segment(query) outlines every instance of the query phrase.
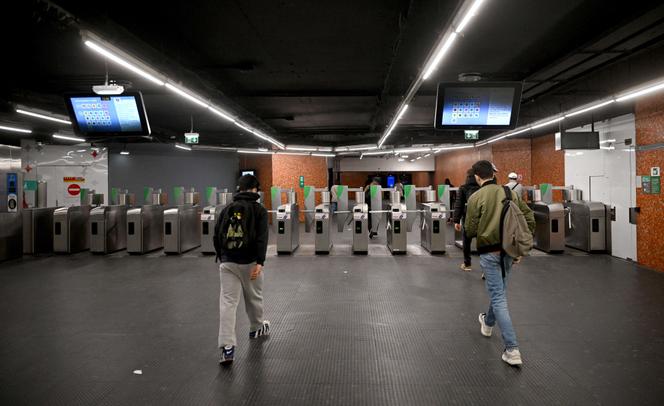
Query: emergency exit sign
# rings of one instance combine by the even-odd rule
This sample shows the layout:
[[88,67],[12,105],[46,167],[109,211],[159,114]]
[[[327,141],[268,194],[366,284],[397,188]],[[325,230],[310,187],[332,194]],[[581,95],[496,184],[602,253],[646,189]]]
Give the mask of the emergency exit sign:
[[185,138],[185,143],[188,144],[198,144],[199,140],[199,133],[186,133],[184,134]]
[[465,130],[464,132],[464,136],[465,140],[478,140],[479,138],[479,130]]

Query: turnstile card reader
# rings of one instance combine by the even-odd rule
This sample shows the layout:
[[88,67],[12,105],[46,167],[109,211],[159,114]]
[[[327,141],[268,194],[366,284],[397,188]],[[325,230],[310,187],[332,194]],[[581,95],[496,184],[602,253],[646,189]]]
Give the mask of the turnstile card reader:
[[316,206],[314,216],[315,230],[315,254],[329,254],[331,250],[332,244],[330,235],[331,221],[330,203],[326,204],[321,204]]
[[287,204],[278,206],[276,214],[277,232],[277,254],[291,254],[298,248],[299,244],[300,223],[299,220],[299,207],[295,204]]
[[536,225],[534,239],[534,247],[540,250],[551,253],[559,252],[563,252],[565,247],[565,233],[564,229],[565,221],[565,209],[561,203],[555,203],[535,202],[528,205],[533,209]]
[[224,209],[225,205],[218,205],[214,206],[209,206],[204,208],[201,214],[201,252],[204,254],[215,254],[216,252],[214,247],[213,238],[215,227],[219,217]]
[[141,254],[160,249],[164,246],[163,242],[164,236],[163,232],[164,206],[160,205],[145,205],[141,207],[128,210],[127,215],[127,251],[131,254]]
[[369,212],[367,204],[363,203],[354,206],[353,211],[353,237],[352,250],[354,254],[368,254],[368,249],[369,239],[368,220]]
[[200,230],[201,226],[200,217],[200,206],[183,205],[175,208],[168,209],[164,211],[164,252],[170,254],[180,254],[195,248],[201,245],[201,235]]
[[91,208],[91,206],[86,205],[84,206],[76,206],[59,208],[54,211],[53,218],[53,251],[56,253],[75,253],[89,249],[89,235],[88,230]]
[[407,250],[407,228],[406,224],[407,216],[407,209],[405,204],[397,203],[392,203],[390,207],[389,213],[387,213],[388,220],[387,225],[387,244],[388,248],[393,255],[400,254],[406,254]]
[[125,205],[112,205],[93,208],[90,213],[89,229],[90,251],[94,253],[110,253],[128,248],[127,247],[127,213],[128,207]]
[[446,209],[442,204],[434,202],[424,203],[422,205],[423,211],[421,225],[421,246],[433,254],[443,254],[446,250],[445,224],[446,214]]

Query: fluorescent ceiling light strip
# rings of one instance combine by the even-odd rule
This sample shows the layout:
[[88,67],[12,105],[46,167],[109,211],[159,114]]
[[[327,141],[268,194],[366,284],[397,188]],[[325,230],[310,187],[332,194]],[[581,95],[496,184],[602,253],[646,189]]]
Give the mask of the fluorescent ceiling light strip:
[[609,140],[604,140],[599,142],[599,144],[611,143],[615,143],[617,141],[614,139],[607,139]]
[[[535,129],[547,126],[554,123],[564,120],[565,116],[562,116],[555,118],[542,123],[531,126],[531,129]],[[511,134],[509,135],[513,135],[515,134]]]
[[21,109],[16,109],[16,112],[22,114],[42,119],[48,120],[65,124],[71,125],[71,122],[67,120],[60,119],[55,117],[37,113]]
[[443,151],[454,150],[470,148],[474,148],[476,146],[472,145],[464,145],[460,146],[457,146],[441,147],[434,151],[434,153],[437,153]]
[[427,80],[436,69],[444,56],[452,45],[455,40],[457,36],[457,32],[451,32],[447,37],[445,41],[442,46],[436,53],[422,77],[423,80]]
[[208,108],[210,111],[227,120],[233,122],[235,121],[234,118],[224,112],[220,109],[217,108],[210,105]]
[[630,92],[621,96],[618,96],[616,99],[617,102],[621,102],[627,100],[647,94],[663,89],[664,89],[664,82],[639,90]]
[[0,130],[10,131],[14,132],[25,133],[32,133],[32,131],[31,130],[14,127],[0,125]]
[[202,100],[198,97],[191,94],[177,87],[170,83],[166,83],[166,87],[181,96],[205,108],[210,108],[210,104]]
[[192,148],[184,145],[179,144],[175,144],[174,146],[179,149],[190,151],[192,151]]
[[244,154],[272,154],[274,153],[270,151],[252,150],[239,150],[236,152]]
[[309,153],[301,152],[282,152],[280,151],[276,153],[280,155],[290,155],[303,156],[307,156],[311,155]]
[[456,28],[456,32],[459,33],[463,30],[471,19],[476,15],[477,11],[484,0],[476,0],[465,15],[460,23]]
[[379,149],[380,148],[392,132],[397,125],[399,120],[402,118],[409,106],[408,104],[404,104],[401,108],[395,119],[393,121],[387,131],[384,135],[381,140],[378,144]]
[[571,113],[565,114],[565,118],[571,117],[585,113],[605,106],[609,104],[613,104],[616,100],[612,99],[607,101],[597,104],[591,106]]
[[141,69],[126,61],[120,57],[91,41],[86,39],[85,45],[100,54],[122,66],[135,73],[151,81],[156,84],[161,86],[166,84],[161,80]]
[[286,146],[286,150],[295,151],[316,151],[319,149],[315,147],[295,146]]
[[128,151],[121,151],[120,154],[123,155],[130,155],[130,152]]
[[311,156],[320,157],[336,157],[336,155],[334,154],[324,154],[312,153]]
[[423,152],[427,152],[431,151],[431,148],[430,147],[426,147],[424,148],[410,148],[398,149],[394,150],[394,153],[412,153]]
[[53,134],[52,137],[58,139],[66,140],[71,141],[81,142],[85,142],[86,140],[84,139],[71,136],[67,136],[58,134]]
[[392,153],[392,151],[384,150],[380,151],[364,152],[362,154],[366,156],[378,155],[382,155]]
[[423,156],[425,157],[425,158],[430,156],[432,154],[429,153]]
[[356,146],[340,147],[341,148],[346,148],[340,150],[357,151],[373,150],[378,149],[378,146],[372,145],[374,146]]

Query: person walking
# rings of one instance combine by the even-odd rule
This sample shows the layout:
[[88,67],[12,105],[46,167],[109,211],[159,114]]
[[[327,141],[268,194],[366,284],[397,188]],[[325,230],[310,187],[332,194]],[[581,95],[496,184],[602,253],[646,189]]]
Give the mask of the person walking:
[[479,186],[476,181],[474,176],[473,169],[468,169],[466,182],[459,188],[455,202],[453,216],[454,227],[457,232],[462,232],[462,243],[463,247],[464,261],[460,266],[461,270],[468,272],[472,270],[471,265],[471,246],[472,238],[467,237],[465,230],[462,226],[466,211],[468,201],[471,195],[479,189]]
[[[487,312],[479,314],[480,331],[483,336],[490,337],[494,326],[498,324],[500,328],[505,347],[502,357],[503,361],[513,366],[522,365],[522,360],[517,339],[508,308],[506,292],[507,282],[510,274],[513,258],[505,254],[503,249],[502,232],[502,222],[503,202],[507,197],[507,191],[496,183],[494,176],[496,167],[489,161],[482,160],[475,163],[472,168],[476,180],[480,187],[469,199],[464,225],[466,234],[469,238],[476,237],[481,267],[486,277],[485,283],[490,299],[490,304]],[[512,200],[518,207],[525,219],[531,234],[535,228],[535,219],[532,211],[514,191],[509,191]]]
[[237,340],[235,331],[236,325],[237,308],[242,294],[244,298],[246,310],[250,323],[249,339],[254,339],[268,335],[270,330],[270,321],[263,319],[263,275],[262,271],[266,257],[268,241],[268,211],[256,201],[260,198],[258,193],[259,183],[254,175],[243,175],[238,182],[239,191],[233,198],[233,202],[223,210],[215,226],[214,243],[217,256],[221,263],[219,268],[220,276],[220,317],[218,341],[221,365],[229,365],[233,362]]
[[515,192],[519,198],[523,199],[523,187],[521,183],[519,182],[518,178],[518,174],[514,172],[510,172],[508,176],[509,182],[504,186],[506,186]]

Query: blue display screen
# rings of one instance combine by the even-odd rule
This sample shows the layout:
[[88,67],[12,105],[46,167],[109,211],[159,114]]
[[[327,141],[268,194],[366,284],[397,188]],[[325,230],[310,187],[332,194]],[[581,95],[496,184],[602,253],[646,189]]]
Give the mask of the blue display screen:
[[395,176],[388,176],[387,179],[387,188],[393,188],[395,184]]
[[512,115],[512,109],[515,93],[514,88],[498,87],[450,87],[445,89],[442,119],[442,125],[459,126],[509,126]]
[[71,97],[71,103],[77,124],[81,132],[86,133],[111,133],[138,132],[142,131],[141,121],[136,97],[132,96],[95,96],[91,97]]

